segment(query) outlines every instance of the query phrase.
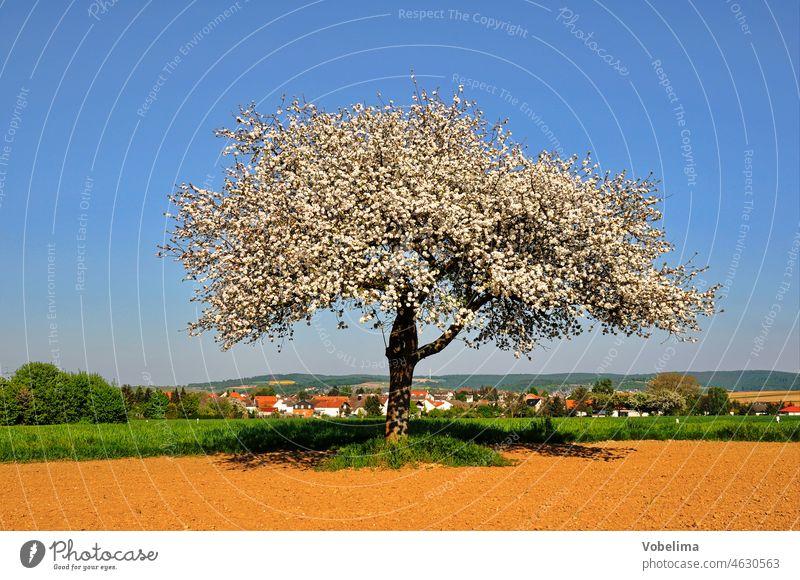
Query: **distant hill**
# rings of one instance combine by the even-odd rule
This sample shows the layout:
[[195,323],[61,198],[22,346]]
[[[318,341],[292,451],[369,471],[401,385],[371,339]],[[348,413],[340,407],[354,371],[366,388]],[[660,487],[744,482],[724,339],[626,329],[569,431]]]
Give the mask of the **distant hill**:
[[295,373],[289,374],[263,375],[257,376],[200,383],[191,383],[186,385],[186,389],[201,389],[219,391],[247,386],[264,386],[270,383],[277,392],[293,393],[314,386],[325,386],[330,387],[334,386],[355,385],[376,382],[388,382],[388,376],[352,374],[354,375],[318,375]]
[[[419,383],[441,388],[478,388],[487,384],[501,389],[521,391],[533,386],[551,389],[591,383],[600,378],[610,378],[618,389],[642,389],[655,374],[635,374],[557,373],[553,374],[511,374],[507,375],[491,374],[461,375],[457,374],[433,376],[428,384],[428,377],[420,376],[415,380]],[[261,386],[281,380],[282,384],[273,384],[276,391],[290,393],[313,386],[325,387],[367,384],[388,384],[388,376],[360,374],[344,375],[316,375],[295,373],[289,374],[263,375],[236,379],[187,384],[186,388],[220,391],[250,385]],[[757,370],[739,371],[712,371],[690,372],[703,386],[717,386],[736,391],[771,390],[800,390],[800,374],[786,372]]]

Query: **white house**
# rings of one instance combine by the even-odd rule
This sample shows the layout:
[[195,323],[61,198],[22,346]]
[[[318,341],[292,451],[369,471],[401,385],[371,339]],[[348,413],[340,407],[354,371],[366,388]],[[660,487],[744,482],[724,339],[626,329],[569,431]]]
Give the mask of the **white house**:
[[472,389],[462,388],[457,391],[456,395],[463,393],[465,396],[465,402],[468,403],[473,403],[475,399],[474,395],[474,391]]
[[525,395],[525,404],[536,411],[539,411],[542,407],[544,403],[544,399],[542,396],[529,393]]
[[648,417],[650,413],[637,411],[632,409],[623,408],[618,410],[613,411],[611,415],[613,417]]
[[291,399],[286,399],[279,397],[274,406],[279,413],[286,414],[291,414],[293,409],[294,403]]
[[351,406],[347,397],[341,396],[329,396],[327,397],[320,397],[313,399],[314,407],[314,414],[323,416],[338,417],[350,414]]
[[434,410],[446,411],[452,408],[454,406],[448,401],[425,399],[424,404],[424,410],[427,412]]

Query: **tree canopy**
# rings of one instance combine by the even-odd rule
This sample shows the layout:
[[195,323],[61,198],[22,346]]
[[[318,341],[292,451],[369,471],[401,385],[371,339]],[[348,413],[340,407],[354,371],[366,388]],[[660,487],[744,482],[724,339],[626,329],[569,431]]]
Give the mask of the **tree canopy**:
[[676,392],[688,400],[692,401],[697,399],[700,395],[701,391],[701,385],[694,376],[687,374],[672,372],[658,374],[650,380],[647,386],[648,391],[653,393],[670,392]]
[[[176,226],[165,249],[179,258],[197,285],[196,298],[206,306],[199,320],[189,326],[194,332],[213,329],[226,349],[238,341],[291,335],[293,322],[308,319],[319,309],[329,309],[341,317],[346,306],[360,308],[365,323],[410,307],[419,323],[436,325],[445,330],[476,330],[472,343],[491,341],[519,352],[529,352],[539,340],[577,334],[584,316],[598,320],[607,331],[646,334],[652,326],[677,334],[697,329],[696,316],[713,312],[714,288],[701,292],[688,285],[697,271],[684,266],[653,266],[655,260],[673,248],[656,225],[661,218],[654,180],[599,173],[591,160],[561,159],[547,152],[531,159],[502,123],[490,126],[476,105],[456,95],[449,104],[423,90],[414,95],[411,107],[355,105],[329,113],[297,99],[267,117],[248,107],[237,118],[238,127],[217,132],[232,142],[227,151],[236,159],[220,192],[185,184],[171,198],[177,209]],[[420,355],[436,348],[436,343],[422,348]]]

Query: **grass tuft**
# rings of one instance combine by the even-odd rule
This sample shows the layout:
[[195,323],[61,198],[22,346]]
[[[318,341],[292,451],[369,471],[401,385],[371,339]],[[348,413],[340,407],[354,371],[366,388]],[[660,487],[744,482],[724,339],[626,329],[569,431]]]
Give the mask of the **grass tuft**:
[[501,466],[511,465],[512,462],[493,449],[468,441],[459,440],[449,436],[410,436],[403,440],[397,441],[386,441],[383,437],[376,438],[360,443],[354,443],[338,448],[336,454],[322,462],[318,469],[328,471],[334,471],[343,469],[382,468],[398,469],[405,466],[416,466],[420,464],[438,464],[455,467],[471,466],[476,467]]

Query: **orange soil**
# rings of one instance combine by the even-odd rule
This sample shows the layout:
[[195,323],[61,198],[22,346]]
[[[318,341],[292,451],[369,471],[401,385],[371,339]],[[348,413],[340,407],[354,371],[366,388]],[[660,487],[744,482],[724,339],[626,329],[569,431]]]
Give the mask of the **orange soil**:
[[0,484],[4,499],[0,506],[0,529],[222,530],[371,530],[375,529],[492,530],[640,530],[677,529],[799,530],[800,522],[800,444],[630,441],[577,446],[550,446],[539,449],[515,449],[507,454],[518,460],[517,466],[501,468],[452,468],[429,466],[416,469],[318,472],[310,468],[319,456],[271,454],[248,460],[223,457],[158,458],[0,465]]

